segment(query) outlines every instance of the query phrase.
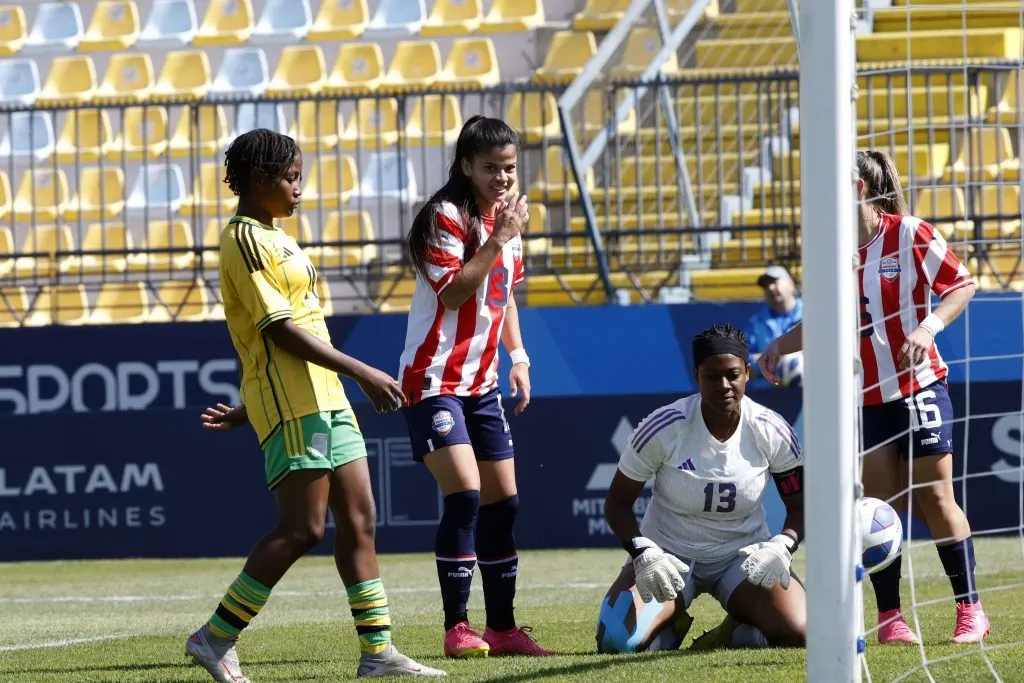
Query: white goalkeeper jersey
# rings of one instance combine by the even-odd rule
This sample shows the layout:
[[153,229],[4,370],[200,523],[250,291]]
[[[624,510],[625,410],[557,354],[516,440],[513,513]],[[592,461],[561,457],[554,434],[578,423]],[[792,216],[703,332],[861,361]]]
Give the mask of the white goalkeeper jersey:
[[654,477],[653,495],[640,526],[642,534],[666,550],[688,560],[713,561],[735,556],[741,547],[770,538],[762,501],[771,475],[785,473],[803,465],[802,449],[792,428],[779,414],[746,397],[742,400],[740,425],[727,441],[721,442],[711,435],[702,416],[700,394],[695,394],[655,410],[636,427],[618,463],[619,471],[634,481],[645,482]]

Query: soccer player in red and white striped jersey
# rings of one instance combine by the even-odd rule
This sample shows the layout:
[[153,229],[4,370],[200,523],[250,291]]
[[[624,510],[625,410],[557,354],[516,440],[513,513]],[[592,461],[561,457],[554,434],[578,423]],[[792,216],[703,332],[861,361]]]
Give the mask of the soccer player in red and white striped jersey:
[[[860,266],[858,277],[861,324],[863,471],[865,495],[888,500],[897,508],[905,507],[908,481],[914,484],[914,501],[930,531],[954,593],[957,608],[953,643],[979,643],[990,631],[975,585],[975,557],[969,522],[954,498],[952,444],[954,414],[946,383],[948,370],[935,343],[935,337],[961,314],[976,291],[972,277],[937,230],[919,218],[908,215],[897,170],[891,157],[882,151],[864,151],[857,154],[860,200]],[[871,575],[879,610],[878,640],[882,643],[917,643],[917,637],[901,615],[899,589],[901,556],[886,568]],[[798,326],[775,341],[758,362],[770,380],[779,356],[802,348],[802,328]],[[941,301],[930,313],[930,293]]]
[[[528,219],[527,199],[512,192],[517,180],[518,134],[501,120],[476,115],[466,122],[458,139],[447,183],[428,201],[415,218],[408,237],[410,257],[417,271],[399,380],[407,399],[402,411],[408,426],[414,459],[425,463],[444,494],[444,511],[435,536],[435,556],[445,617],[444,654],[451,657],[552,654],[528,636],[529,627],[516,627],[513,608],[518,561],[513,529],[519,502],[515,475],[513,443],[498,389],[498,341],[510,352],[513,365],[509,376],[511,395],[520,397],[515,413],[521,413],[530,402],[529,360],[523,345],[513,288],[524,279],[521,231]],[[487,622],[483,636],[469,626],[467,604],[475,565],[480,564]]]

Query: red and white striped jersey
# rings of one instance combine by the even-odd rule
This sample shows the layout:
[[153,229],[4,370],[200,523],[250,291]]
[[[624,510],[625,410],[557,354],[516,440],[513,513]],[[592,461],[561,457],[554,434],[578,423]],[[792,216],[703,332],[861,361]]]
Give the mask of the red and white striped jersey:
[[513,288],[524,280],[522,239],[518,235],[507,243],[475,295],[466,300],[458,310],[447,310],[438,296],[452,281],[466,261],[466,247],[474,230],[479,231],[479,245],[489,238],[493,228],[493,219],[486,218],[473,225],[466,225],[458,208],[450,202],[442,202],[436,209],[437,239],[428,245],[426,257],[428,281],[418,274],[409,313],[405,349],[401,357],[399,382],[410,406],[435,395],[480,396],[497,386],[498,347],[506,309]]
[[859,248],[861,268],[859,272],[860,316],[860,350],[863,367],[862,405],[875,405],[905,398],[925,387],[946,378],[948,369],[934,343],[925,361],[916,367],[898,372],[896,359],[907,337],[930,312],[929,290],[941,298],[955,290],[974,283],[972,277],[940,234],[932,225],[912,216],[882,215],[880,229],[870,241]]

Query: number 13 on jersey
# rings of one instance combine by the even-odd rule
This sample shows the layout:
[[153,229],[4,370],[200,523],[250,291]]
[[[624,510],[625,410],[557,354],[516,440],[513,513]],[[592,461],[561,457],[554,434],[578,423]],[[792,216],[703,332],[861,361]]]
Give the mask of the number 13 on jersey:
[[501,308],[505,307],[508,302],[509,288],[509,269],[500,263],[491,270],[489,277],[488,290],[486,303],[488,306]]

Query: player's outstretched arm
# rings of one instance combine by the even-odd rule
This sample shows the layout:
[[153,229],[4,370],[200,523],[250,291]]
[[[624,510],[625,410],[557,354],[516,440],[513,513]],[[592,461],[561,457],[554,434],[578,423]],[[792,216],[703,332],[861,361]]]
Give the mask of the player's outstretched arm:
[[758,367],[762,375],[771,382],[778,383],[782,380],[775,372],[779,360],[782,356],[801,351],[803,347],[802,340],[802,322],[797,324],[787,332],[772,342],[766,350],[757,360]]
[[369,399],[378,413],[394,411],[401,407],[405,398],[396,380],[387,374],[337,350],[314,335],[296,326],[289,317],[270,323],[263,332],[276,346],[306,361],[354,379]]
[[632,508],[644,487],[644,482],[636,482],[617,470],[605,501],[605,515],[610,527],[632,558],[637,590],[645,603],[654,600],[662,603],[673,600],[681,593],[684,587],[684,577],[689,570],[688,566],[676,557],[665,552],[656,544],[642,535]]

